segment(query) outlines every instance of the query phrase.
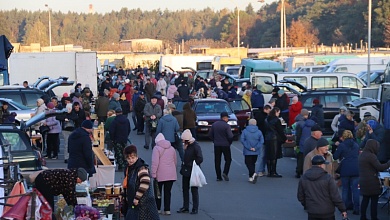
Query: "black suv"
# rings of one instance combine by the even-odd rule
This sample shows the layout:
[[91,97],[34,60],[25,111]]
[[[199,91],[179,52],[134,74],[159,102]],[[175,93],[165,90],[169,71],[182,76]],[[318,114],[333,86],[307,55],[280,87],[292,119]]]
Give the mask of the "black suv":
[[[340,107],[345,105],[349,102],[360,98],[359,89],[345,88],[319,89],[315,90],[306,90],[306,88],[300,84],[294,81],[284,80],[279,81],[280,84],[271,84],[281,88],[285,88],[290,91],[289,97],[291,98],[298,94],[299,100],[302,104],[303,108],[307,109],[311,112],[313,105],[313,100],[318,99],[323,106],[324,114],[324,119],[325,127],[323,132],[325,135],[329,135],[333,134],[333,130],[331,128],[331,124],[333,119],[339,112]],[[350,106],[349,110],[352,110],[357,117],[359,117],[359,109]],[[304,92],[299,92],[293,89],[289,84],[296,86]]]
[[32,88],[25,88],[22,86],[17,86],[13,85],[0,87],[0,97],[5,98],[11,99],[16,102],[24,105],[31,108],[35,108],[37,99],[41,98],[41,96],[46,94],[50,97],[56,96],[52,90],[52,89],[58,86],[72,86],[74,83],[74,81],[68,81],[68,77],[61,77],[57,79],[52,79],[48,77],[41,77],[33,84]]

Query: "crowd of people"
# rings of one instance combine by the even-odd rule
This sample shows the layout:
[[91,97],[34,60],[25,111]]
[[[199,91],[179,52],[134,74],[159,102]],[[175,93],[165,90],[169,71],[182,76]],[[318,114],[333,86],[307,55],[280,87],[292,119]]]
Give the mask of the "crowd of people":
[[[49,118],[35,127],[38,133],[40,125],[46,125],[50,127],[47,139],[47,158],[58,159],[59,138],[58,134],[62,132],[65,140],[65,160],[69,169],[84,168],[90,177],[95,173],[92,156],[91,143],[91,132],[94,125],[91,120],[91,110],[97,115],[97,121],[104,124],[107,135],[106,141],[108,149],[114,150],[117,168],[125,174],[129,203],[141,208],[127,211],[128,219],[136,212],[140,216],[148,216],[152,219],[158,219],[157,213],[171,215],[170,201],[173,182],[177,180],[176,167],[177,163],[176,151],[181,161],[181,169],[183,193],[183,207],[176,212],[197,214],[199,206],[199,195],[197,187],[190,187],[190,177],[193,161],[200,165],[203,160],[202,151],[196,139],[196,113],[192,110],[193,98],[243,99],[255,110],[240,138],[243,148],[244,159],[248,170],[248,179],[250,183],[256,183],[258,177],[267,176],[273,178],[283,177],[277,171],[277,162],[282,156],[282,145],[288,141],[288,127],[295,131],[295,142],[297,146],[297,156],[296,177],[300,179],[298,191],[298,199],[308,212],[309,219],[333,219],[335,205],[346,216],[346,211],[351,210],[362,219],[366,219],[366,208],[371,200],[371,218],[376,219],[376,206],[380,190],[377,173],[390,167],[390,151],[387,147],[383,126],[371,115],[365,113],[363,121],[355,117],[353,112],[341,106],[331,125],[334,133],[331,142],[321,136],[325,126],[323,107],[319,99],[313,99],[313,108],[310,115],[296,96],[290,99],[283,89],[275,88],[271,100],[264,100],[260,85],[243,84],[240,94],[227,79],[222,79],[216,72],[208,81],[200,77],[193,79],[191,74],[181,74],[162,72],[157,74],[138,68],[132,71],[120,71],[106,75],[103,82],[99,86],[98,96],[92,105],[93,95],[88,85],[77,84],[70,94],[64,93],[61,101],[54,97],[38,99],[36,113],[66,108],[66,115]],[[234,138],[229,124],[227,112],[221,112],[219,121],[213,123],[208,135],[214,145],[214,162],[217,181],[230,181],[229,174],[232,159],[230,148]],[[137,147],[131,144],[128,138],[131,130],[145,136],[144,149],[153,149],[151,167],[137,155]],[[164,211],[161,211],[161,198],[155,198],[152,192],[153,181],[157,181],[158,190],[163,194]],[[175,100],[185,101],[182,112],[176,110]],[[343,189],[340,197],[335,180],[340,177]],[[189,192],[191,188],[193,205],[191,213],[189,207]],[[325,188],[328,194],[320,194],[319,186]],[[223,154],[225,162],[221,171],[221,160]],[[363,203],[359,202],[359,195],[363,195]],[[314,208],[325,204],[326,208],[322,209]],[[341,161],[337,170],[335,160]],[[316,197],[321,197],[321,201],[314,201]],[[130,121],[134,126],[132,130]]]

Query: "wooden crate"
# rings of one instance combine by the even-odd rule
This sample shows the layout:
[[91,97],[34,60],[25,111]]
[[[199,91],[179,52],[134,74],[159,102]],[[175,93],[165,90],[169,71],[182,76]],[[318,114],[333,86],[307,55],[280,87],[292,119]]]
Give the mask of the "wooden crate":
[[98,145],[99,149],[103,150],[104,148],[104,143],[105,135],[104,128],[94,128],[93,131],[93,136],[96,142],[97,140],[99,144]]

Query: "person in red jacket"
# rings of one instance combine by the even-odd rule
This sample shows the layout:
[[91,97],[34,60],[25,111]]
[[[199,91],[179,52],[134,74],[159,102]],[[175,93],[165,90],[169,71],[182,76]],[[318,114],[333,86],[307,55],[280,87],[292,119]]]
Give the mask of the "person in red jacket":
[[290,107],[289,108],[289,119],[288,126],[290,127],[295,123],[295,119],[298,114],[300,114],[300,113],[302,109],[302,103],[299,101],[297,96],[294,96],[292,99],[292,103]]

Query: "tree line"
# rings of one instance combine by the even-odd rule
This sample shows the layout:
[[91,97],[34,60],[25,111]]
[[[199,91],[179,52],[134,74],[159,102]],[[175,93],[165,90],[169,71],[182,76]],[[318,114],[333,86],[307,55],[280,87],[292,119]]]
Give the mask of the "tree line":
[[[119,11],[112,11],[108,13],[83,13],[69,12],[65,13],[52,11],[51,15],[52,37],[52,45],[63,44],[73,44],[96,50],[113,50],[118,49],[118,41],[123,40],[141,38],[149,38],[163,40],[166,48],[173,48],[184,40],[186,50],[189,46],[200,45],[215,47],[224,47],[237,46],[237,11],[232,11],[228,9],[214,10],[207,8],[200,10],[177,10],[161,9],[146,11],[135,9],[123,8]],[[288,0],[285,4],[287,27],[287,46],[303,46],[316,44],[333,45],[359,44],[367,41],[368,0]],[[261,47],[280,47],[280,2],[274,2],[262,6],[258,11],[254,11],[253,4],[248,4],[244,10],[240,10],[240,32],[241,46],[254,48]],[[43,46],[49,45],[48,28],[49,18],[48,11],[30,11],[13,9],[15,10],[0,11],[0,34],[4,34],[13,42],[19,42],[26,46],[32,43],[39,43]],[[372,47],[378,47],[390,46],[390,0],[372,0],[373,4],[372,23]]]

